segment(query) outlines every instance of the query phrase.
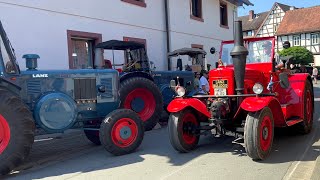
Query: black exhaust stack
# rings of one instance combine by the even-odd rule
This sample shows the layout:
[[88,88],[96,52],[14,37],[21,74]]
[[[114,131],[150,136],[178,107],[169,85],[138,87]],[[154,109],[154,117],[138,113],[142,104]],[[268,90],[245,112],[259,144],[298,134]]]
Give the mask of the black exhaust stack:
[[235,45],[233,49],[230,54],[232,57],[234,67],[234,71],[236,86],[236,91],[238,95],[239,95],[243,94],[244,88],[244,78],[245,74],[246,58],[248,54],[248,50],[244,47],[244,43],[242,29],[242,22],[241,20],[237,20],[236,22],[235,20],[235,32],[234,37],[235,35],[235,39],[234,41]]

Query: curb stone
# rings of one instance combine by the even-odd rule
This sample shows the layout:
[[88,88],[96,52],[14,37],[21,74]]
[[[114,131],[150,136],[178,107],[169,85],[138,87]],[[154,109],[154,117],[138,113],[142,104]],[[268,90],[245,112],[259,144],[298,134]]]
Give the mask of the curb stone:
[[311,180],[320,180],[320,156],[318,156],[316,160],[316,162],[311,178]]

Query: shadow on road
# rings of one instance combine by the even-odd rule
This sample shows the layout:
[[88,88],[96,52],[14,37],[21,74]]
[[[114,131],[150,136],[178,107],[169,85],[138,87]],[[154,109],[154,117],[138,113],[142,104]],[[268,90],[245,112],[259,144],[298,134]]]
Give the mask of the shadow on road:
[[[20,168],[21,172],[5,177],[11,179],[29,179],[50,177],[62,175],[89,172],[114,168],[146,161],[145,156],[150,155],[159,156],[167,159],[168,163],[177,166],[183,165],[204,154],[211,153],[230,153],[235,156],[247,156],[243,144],[239,138],[236,142],[234,136],[226,136],[219,138],[215,138],[211,136],[202,137],[198,149],[192,152],[184,154],[176,152],[170,144],[166,128],[147,132],[143,142],[139,149],[134,153],[122,156],[113,156],[105,151],[101,146],[94,146],[88,141],[82,133],[54,140],[35,143],[30,156]],[[312,133],[305,135],[298,135],[290,129],[277,129],[275,133],[275,137],[271,155],[267,160],[258,162],[271,164],[298,161],[314,161],[318,156],[320,147],[316,146],[312,146],[314,142],[318,141],[320,136],[319,129],[319,117],[320,102],[315,102],[314,127]],[[305,153],[305,148],[310,148],[309,155],[300,160],[301,155]],[[320,97],[320,88],[315,87],[316,96]]]

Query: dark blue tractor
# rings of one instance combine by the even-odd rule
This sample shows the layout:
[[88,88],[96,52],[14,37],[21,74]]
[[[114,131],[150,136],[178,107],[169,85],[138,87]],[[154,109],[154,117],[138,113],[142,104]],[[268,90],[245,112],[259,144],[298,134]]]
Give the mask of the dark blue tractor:
[[[170,102],[175,95],[175,92],[170,87],[170,81],[174,79],[180,82],[181,86],[183,84],[187,91],[192,92],[193,88],[194,73],[191,71],[181,71],[182,68],[176,71],[157,71],[153,61],[149,61],[145,48],[145,45],[142,43],[131,41],[110,40],[99,44],[96,47],[96,65],[101,65],[101,68],[117,69],[120,73],[120,89],[121,107],[134,109],[140,116],[143,121],[144,119],[146,126],[146,130],[153,128],[153,127],[160,117],[162,112]],[[184,55],[196,56],[205,53],[203,50],[190,48],[188,52],[176,51],[168,55],[169,57],[178,56],[179,54]],[[113,59],[101,61],[102,59],[104,50],[112,50]],[[119,57],[119,52],[117,51],[124,51],[120,54],[124,54],[124,59],[119,61],[124,62],[120,64],[115,64],[115,56]]]
[[[142,143],[144,132],[144,124],[139,115],[133,111],[141,112],[138,106],[131,108],[130,103],[134,103],[129,99],[138,94],[147,94],[147,97],[152,96],[145,91],[139,89],[140,85],[145,85],[146,80],[138,77],[128,80],[121,84],[120,93],[124,94],[128,93],[127,98],[128,100],[120,103],[123,97],[119,96],[119,74],[116,70],[108,69],[68,70],[46,71],[36,69],[38,55],[25,55],[27,67],[27,71],[21,71],[16,61],[13,49],[8,39],[1,23],[0,24],[0,126],[0,176],[9,172],[23,161],[27,156],[34,141],[36,129],[49,133],[60,133],[71,128],[82,128],[89,140],[96,144],[102,144],[106,150],[115,155],[123,155],[134,151]],[[154,118],[152,112],[144,110],[143,118]],[[154,100],[151,102],[156,107],[158,103],[162,107],[162,101]],[[131,88],[136,87],[137,91],[130,92],[126,90]],[[154,122],[152,123],[146,126],[153,126]],[[138,104],[140,100],[135,100]],[[121,106],[125,108],[118,109]]]

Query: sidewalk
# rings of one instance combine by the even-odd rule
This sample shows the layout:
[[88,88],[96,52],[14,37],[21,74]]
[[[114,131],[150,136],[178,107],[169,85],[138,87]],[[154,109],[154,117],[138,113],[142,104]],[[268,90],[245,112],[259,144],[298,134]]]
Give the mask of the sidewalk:
[[[315,166],[311,177],[311,180],[320,180],[320,153],[319,151],[319,155],[317,159],[316,160]],[[314,92],[315,94],[315,101],[320,101],[320,83],[318,80],[318,84],[313,84],[313,85],[315,88]],[[315,108],[315,113],[320,113],[318,109],[318,112]]]

